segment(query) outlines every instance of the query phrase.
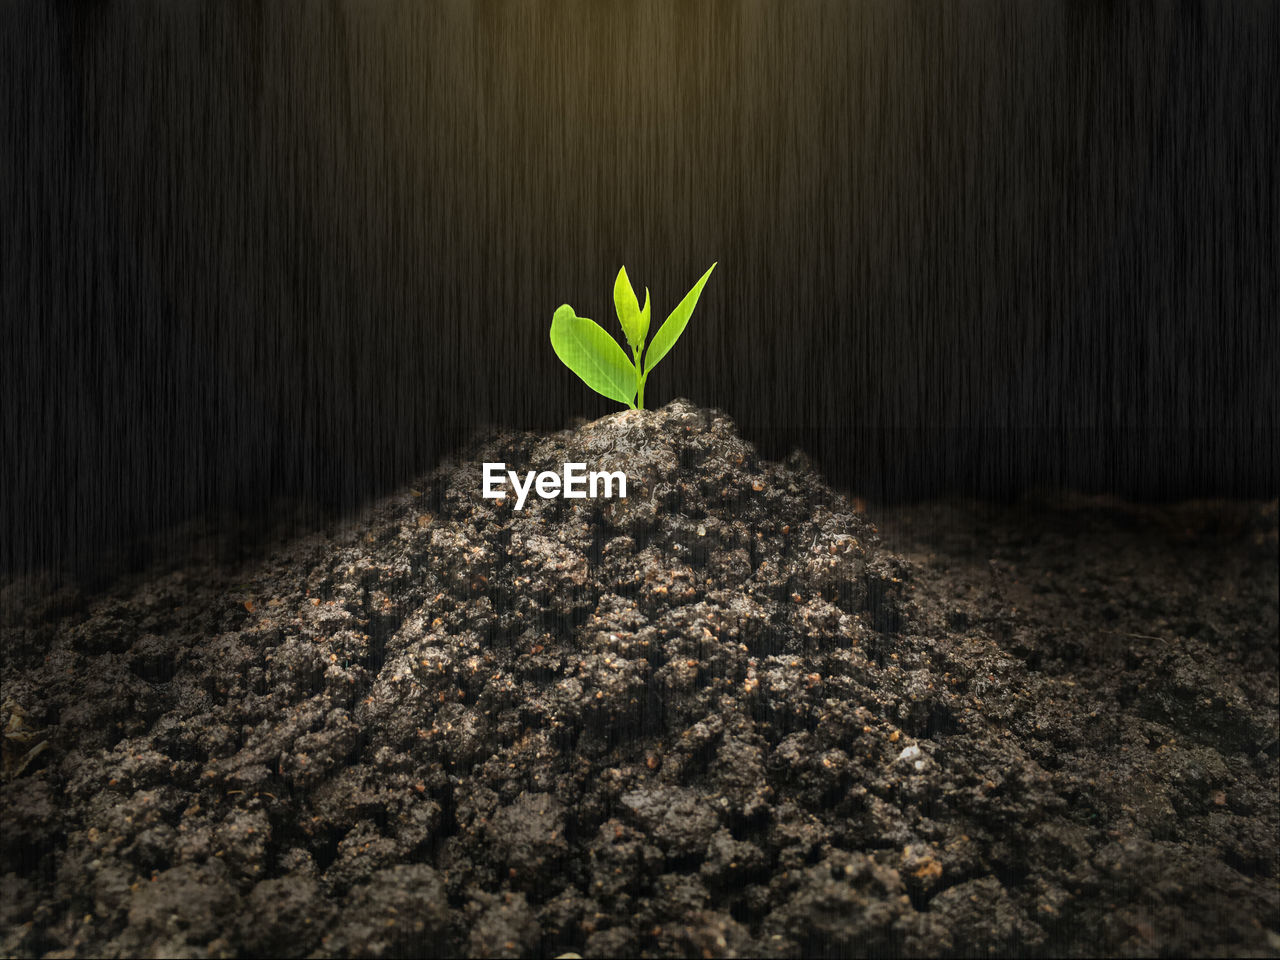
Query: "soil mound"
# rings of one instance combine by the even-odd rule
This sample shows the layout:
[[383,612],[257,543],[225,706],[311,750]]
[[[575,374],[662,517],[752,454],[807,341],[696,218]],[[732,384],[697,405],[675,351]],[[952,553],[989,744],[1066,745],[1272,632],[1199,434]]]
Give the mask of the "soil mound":
[[[585,955],[1046,954],[1265,953],[1277,947],[1277,698],[1274,688],[1275,514],[1253,518],[1256,550],[1243,570],[1223,622],[1188,591],[1114,601],[1105,582],[1076,601],[1088,606],[1143,604],[1153,626],[1100,652],[1068,627],[1018,612],[1019,578],[993,571],[991,584],[882,549],[875,529],[800,458],[763,463],[725,416],[678,401],[658,411],[626,411],[549,437],[495,433],[406,492],[380,502],[341,529],[309,535],[241,570],[194,562],[92,595],[6,591],[1,952],[7,955]],[[483,499],[482,462],[525,472],[576,462],[628,474],[626,499]],[[1088,553],[1043,580],[1057,598]]]

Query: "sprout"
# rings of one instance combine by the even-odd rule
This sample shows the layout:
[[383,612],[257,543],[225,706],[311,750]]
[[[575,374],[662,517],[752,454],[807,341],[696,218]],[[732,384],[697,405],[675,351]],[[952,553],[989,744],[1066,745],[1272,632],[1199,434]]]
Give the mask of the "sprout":
[[560,360],[593,390],[630,408],[643,409],[645,381],[655,366],[667,354],[683,332],[705,284],[717,264],[713,263],[663,323],[646,348],[645,343],[650,324],[650,299],[647,287],[642,309],[623,266],[618,272],[613,291],[617,315],[632,355],[631,361],[617,341],[593,320],[577,316],[572,307],[565,303],[554,312],[550,334],[552,346]]

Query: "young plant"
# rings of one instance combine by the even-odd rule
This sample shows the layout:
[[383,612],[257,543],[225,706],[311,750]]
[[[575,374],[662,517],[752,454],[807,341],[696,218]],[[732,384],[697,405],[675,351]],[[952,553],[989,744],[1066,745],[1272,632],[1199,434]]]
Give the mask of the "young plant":
[[630,361],[617,341],[593,320],[577,316],[572,307],[566,304],[556,310],[552,320],[550,337],[553,348],[562,362],[596,392],[634,409],[643,409],[645,382],[653,369],[670,350],[683,332],[705,284],[716,264],[714,262],[667,318],[645,349],[650,323],[650,301],[647,287],[642,309],[623,266],[617,274],[613,294],[617,315],[632,356]]

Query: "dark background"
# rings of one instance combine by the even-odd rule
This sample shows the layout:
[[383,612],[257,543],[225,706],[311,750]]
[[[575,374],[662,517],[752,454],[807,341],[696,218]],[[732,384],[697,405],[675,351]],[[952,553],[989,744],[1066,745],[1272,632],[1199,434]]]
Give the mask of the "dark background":
[[73,569],[184,518],[220,511],[256,522],[289,501],[337,512],[420,473],[486,423],[544,430],[613,409],[560,366],[546,339],[553,308],[566,301],[612,328],[610,285],[620,263],[655,296],[655,325],[713,260],[720,261],[685,336],[648,384],[650,406],[681,395],[728,410],[770,456],[804,446],[838,486],[884,501],[958,493],[1002,498],[1057,485],[1146,499],[1274,495],[1277,489],[1276,164],[1280,6],[1268,0],[1202,4],[737,2],[553,3],[18,3],[0,6],[1,214],[4,567]]

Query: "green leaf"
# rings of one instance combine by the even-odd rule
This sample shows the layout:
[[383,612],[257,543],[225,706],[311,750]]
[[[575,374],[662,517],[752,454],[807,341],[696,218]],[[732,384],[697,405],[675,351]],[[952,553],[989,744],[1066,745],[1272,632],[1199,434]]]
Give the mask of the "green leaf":
[[646,286],[645,293],[646,293],[644,305],[641,311],[641,321],[639,342],[642,347],[644,340],[648,333],[651,315],[649,290]]
[[633,406],[636,389],[635,368],[616,341],[593,320],[577,316],[569,305],[563,305],[555,311],[551,326],[550,337],[553,348],[564,364],[596,392],[628,406]]
[[643,345],[648,331],[648,326],[641,312],[640,306],[624,267],[621,267],[617,275],[613,292],[616,311],[624,333],[635,354]]
[[712,265],[668,317],[654,337],[648,348],[645,360],[645,372],[646,376],[669,351],[683,332],[705,284],[716,264]]

